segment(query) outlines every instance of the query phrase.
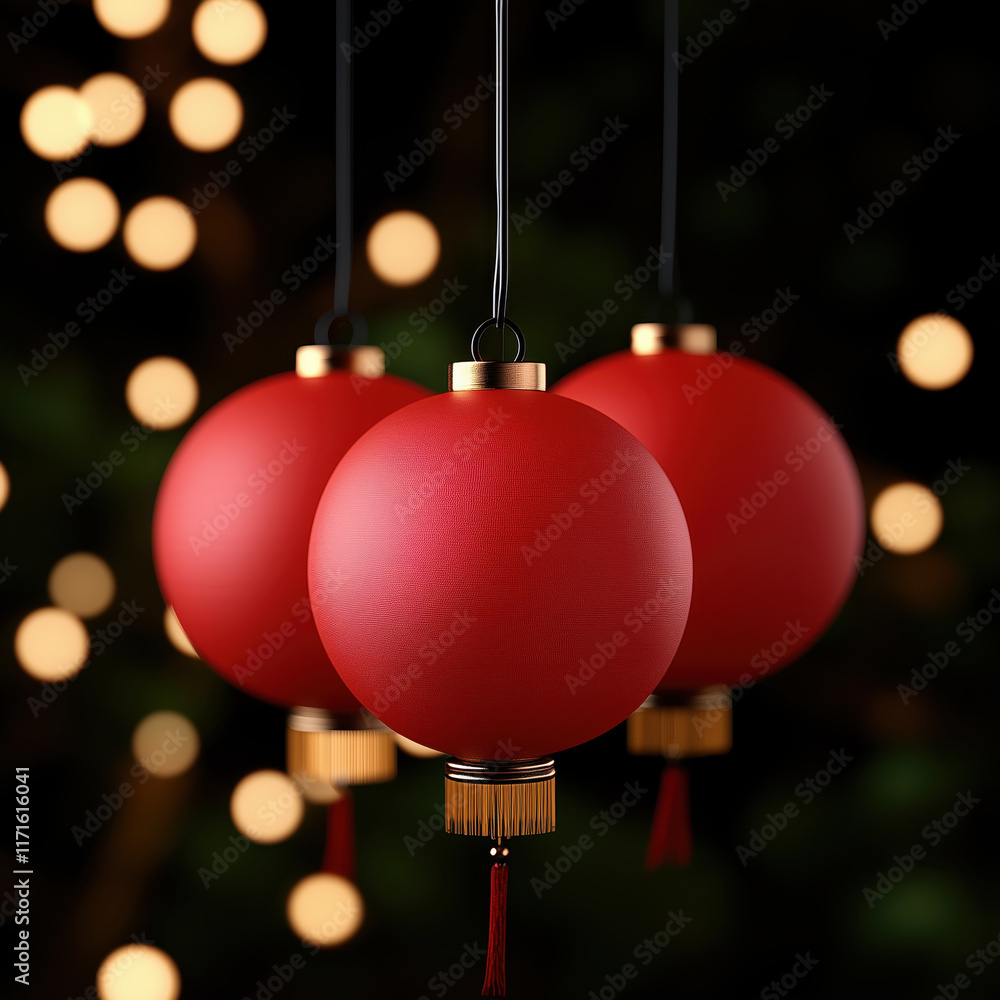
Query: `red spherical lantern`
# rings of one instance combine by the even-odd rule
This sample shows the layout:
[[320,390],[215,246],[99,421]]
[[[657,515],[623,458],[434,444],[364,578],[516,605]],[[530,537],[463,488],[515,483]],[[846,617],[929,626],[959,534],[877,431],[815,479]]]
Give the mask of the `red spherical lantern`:
[[[315,628],[306,577],[308,540],[316,504],[333,469],[357,438],[389,413],[428,395],[427,389],[384,373],[384,357],[378,348],[337,349],[310,347],[299,350],[296,372],[269,377],[237,391],[207,412],[183,439],[164,474],[154,511],[153,550],[159,585],[199,655],[224,678],[256,698],[295,710],[289,724],[290,769],[336,781],[382,780],[394,772],[395,758],[390,735],[361,726],[356,738],[368,746],[359,763],[342,766],[329,762],[330,731],[358,729],[358,702],[329,663]],[[315,594],[340,587],[340,578],[334,574],[316,583]]]
[[[446,822],[449,830],[498,837],[553,829],[553,752],[596,737],[628,716],[654,688],[682,638],[691,585],[690,549],[683,515],[670,481],[650,454],[631,434],[595,410],[544,392],[544,365],[471,362],[452,366],[452,391],[400,409],[364,435],[338,465],[317,508],[309,559],[310,592],[322,641],[348,686],[365,706],[397,733],[457,757],[448,765]],[[322,582],[339,571],[344,586],[324,595]]]
[[[658,698],[630,720],[630,747],[638,752],[663,752],[673,757],[720,752],[729,749],[731,690],[740,691],[788,665],[816,642],[843,606],[856,574],[854,560],[863,542],[864,510],[858,471],[835,422],[805,392],[771,369],[747,359],[714,351],[714,329],[702,326],[679,329],[691,341],[702,340],[701,354],[666,347],[666,328],[644,323],[633,330],[633,351],[617,353],[583,366],[560,381],[553,391],[599,409],[631,431],[660,462],[676,488],[688,520],[695,568],[695,583],[687,629],[675,659],[656,688]],[[673,778],[675,791],[682,791],[682,779]]]

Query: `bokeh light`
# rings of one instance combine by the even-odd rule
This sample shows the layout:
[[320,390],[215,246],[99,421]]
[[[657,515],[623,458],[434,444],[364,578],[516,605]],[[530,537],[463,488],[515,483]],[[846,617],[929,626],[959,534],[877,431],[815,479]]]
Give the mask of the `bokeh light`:
[[54,604],[83,618],[93,617],[107,610],[114,598],[116,585],[115,576],[109,565],[97,555],[85,552],[78,552],[66,556],[53,567],[48,579],[48,594]]
[[158,948],[149,945],[133,944],[117,949],[106,957],[99,968],[96,979],[99,1000],[176,1000],[180,996],[181,982],[179,970],[171,957]]
[[90,648],[89,635],[83,623],[77,616],[62,608],[46,607],[32,612],[23,619],[16,631],[14,644],[16,659],[27,674],[44,682],[62,681],[75,676],[86,663]]
[[222,149],[235,139],[242,125],[244,115],[242,102],[236,90],[226,82],[216,78],[204,77],[187,82],[176,91],[171,100],[169,108],[169,118],[172,130],[179,141],[191,149],[206,152]]
[[943,511],[939,499],[930,489],[916,482],[900,482],[881,491],[871,505],[870,522],[876,541],[888,551],[900,554],[911,554],[923,551],[931,546],[938,538],[943,526]]
[[160,356],[147,359],[135,367],[127,380],[125,394],[127,405],[133,416],[147,427],[158,430],[172,429],[188,420],[196,408],[199,396],[199,389],[197,379],[189,367],[176,358]]
[[196,46],[207,59],[223,65],[236,65],[247,61],[258,53],[266,40],[268,27],[265,12],[255,0],[226,0],[225,4],[214,0],[204,0],[195,11],[192,23],[192,32]]
[[921,388],[939,390],[951,387],[963,379],[971,367],[974,353],[972,338],[964,325],[952,317],[942,314],[926,314],[915,319],[906,326],[898,339],[896,352],[900,368],[908,380]]
[[426,279],[436,267],[440,256],[440,239],[436,228],[428,218],[414,211],[404,210],[390,213],[378,220],[372,228],[367,239],[366,252],[370,266],[378,278],[389,285],[404,286],[416,284]]
[[146,116],[145,91],[128,77],[120,73],[107,72],[93,76],[80,86],[79,95],[88,105],[93,123],[93,127],[90,137],[95,144],[110,147],[122,145],[130,140],[140,131]]
[[160,27],[166,19],[170,10],[170,0],[94,0],[93,9],[99,23],[111,34],[125,38],[136,38],[146,36]]
[[83,151],[89,144],[94,121],[88,104],[77,91],[69,87],[56,85],[42,88],[30,96],[23,106],[20,117],[20,127],[22,136],[29,149],[40,157],[54,161],[71,159]]
[[200,751],[200,739],[198,731],[193,722],[182,714],[171,711],[157,711],[142,719],[133,732],[131,745],[134,759],[149,772],[159,778],[171,778],[186,772],[196,761]]
[[348,941],[356,934],[364,919],[364,904],[360,893],[352,882],[340,876],[327,873],[318,873],[303,878],[293,888],[287,900],[287,917],[292,930],[304,941],[322,947],[331,947]]
[[198,654],[183,628],[172,606],[168,605],[165,610],[163,622],[165,634],[173,646],[180,652],[189,657],[199,659]]
[[3,463],[0,463],[0,511],[5,506],[10,494],[10,482],[9,475]]
[[297,830],[304,816],[304,804],[302,794],[297,786],[289,776],[276,770],[261,770],[247,775],[236,786],[230,799],[230,811],[234,824],[243,835],[255,842],[265,844],[277,843],[286,839]]
[[432,758],[443,755],[441,752],[420,744],[394,732],[394,736],[399,748],[409,755],[418,758]]
[[120,207],[114,192],[104,183],[93,178],[83,177],[67,180],[54,189],[47,200],[44,213],[46,228],[55,242],[66,249],[77,252],[89,252],[105,246],[115,234],[120,218]]
[[197,227],[191,210],[178,200],[165,196],[154,196],[139,202],[126,216],[123,231],[123,238],[127,252],[136,263],[150,270],[168,270],[178,267],[189,258],[197,242]]

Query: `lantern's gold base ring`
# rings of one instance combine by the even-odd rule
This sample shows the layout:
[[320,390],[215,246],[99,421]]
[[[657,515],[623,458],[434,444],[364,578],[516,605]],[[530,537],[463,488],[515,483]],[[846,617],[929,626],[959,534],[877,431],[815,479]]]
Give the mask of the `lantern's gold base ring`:
[[472,761],[453,759],[446,763],[446,830],[451,833],[487,837],[496,840],[517,836],[554,832],[555,828],[555,764],[553,758],[536,758],[528,760],[504,761]]
[[391,731],[359,714],[337,716],[315,709],[295,708],[288,718],[286,733],[287,769],[290,774],[334,785],[338,787],[386,782],[396,777],[396,743]]
[[650,697],[627,721],[627,747],[632,754],[656,754],[672,759],[723,754],[729,751],[732,745],[732,701],[727,687],[719,686],[692,692],[679,692]]

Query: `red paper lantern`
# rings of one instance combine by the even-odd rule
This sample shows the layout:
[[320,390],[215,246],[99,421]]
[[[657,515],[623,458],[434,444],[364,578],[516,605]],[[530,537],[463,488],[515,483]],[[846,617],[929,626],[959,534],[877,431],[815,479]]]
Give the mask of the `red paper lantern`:
[[[429,395],[420,385],[382,374],[385,359],[377,347],[342,351],[311,346],[300,350],[296,372],[267,377],[232,394],[204,415],[182,441],[165,472],[156,503],[153,530],[154,561],[161,588],[198,653],[220,675],[250,695],[284,707],[304,706],[314,711],[295,713],[293,731],[320,733],[330,730],[331,717],[358,711],[358,703],[329,662],[315,628],[306,579],[308,540],[316,504],[333,469],[358,437],[392,411]],[[335,573],[317,582],[316,594],[340,587],[340,578]]]
[[806,393],[773,370],[747,359],[719,353],[708,356],[667,349],[651,354],[619,352],[584,366],[561,380],[552,391],[599,409],[633,433],[661,463],[679,494],[689,525],[696,575],[688,625],[678,653],[661,683],[665,690],[687,690],[713,684],[737,685],[774,673],[801,655],[822,635],[842,606],[857,574],[854,561],[863,540],[865,512],[857,469],[835,422]]
[[[386,418],[358,441],[334,472],[318,506],[310,549],[309,578],[319,631],[329,656],[360,701],[395,732],[458,757],[448,765],[448,828],[495,837],[552,829],[550,754],[598,736],[628,716],[654,688],[682,638],[691,585],[690,549],[683,514],[671,484],[655,460],[628,432],[595,410],[543,392],[544,365],[470,362],[452,366],[452,391],[414,404]],[[346,582],[333,593],[322,594],[323,581],[339,571]]]
[[[663,752],[673,757],[724,752],[730,746],[730,689],[742,690],[788,665],[813,645],[840,611],[856,575],[854,560],[863,542],[864,508],[857,468],[836,424],[805,392],[771,369],[747,359],[714,351],[714,329],[702,326],[680,327],[690,342],[702,341],[699,354],[666,347],[666,329],[646,323],[633,330],[633,349],[590,362],[561,380],[553,391],[599,409],[631,431],[660,462],[676,488],[688,520],[695,568],[695,583],[687,628],[677,655],[655,690],[660,699],[630,721],[630,746],[637,752]],[[683,789],[683,782],[672,778],[670,789]]]

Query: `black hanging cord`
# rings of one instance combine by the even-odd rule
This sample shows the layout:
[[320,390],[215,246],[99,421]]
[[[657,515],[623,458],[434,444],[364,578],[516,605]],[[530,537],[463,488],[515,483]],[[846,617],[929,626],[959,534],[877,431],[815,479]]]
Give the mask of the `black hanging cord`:
[[672,296],[674,289],[677,176],[678,146],[677,122],[678,114],[679,70],[675,56],[679,50],[679,0],[664,0],[664,92],[663,157],[661,207],[661,252],[668,259],[659,271],[658,286],[661,297],[668,298]]
[[352,70],[350,57],[352,20],[351,13],[351,0],[337,0],[335,20],[336,51],[335,94],[335,239],[336,246],[333,308],[323,315],[315,327],[316,343],[330,344],[330,327],[335,320],[348,317],[349,311],[351,268],[351,258],[353,246],[352,228]]
[[493,293],[493,309],[496,328],[502,331],[504,327],[508,289],[509,253],[508,196],[508,93],[507,70],[508,66],[507,17],[506,0],[496,0],[496,122],[495,126],[497,214],[496,257]]
[[506,315],[509,277],[509,181],[508,168],[509,154],[508,123],[508,29],[507,0],[495,0],[496,27],[495,166],[497,220],[496,225],[496,251],[493,293],[493,316],[479,327],[473,335],[471,348],[473,358],[481,362],[480,342],[485,331],[494,327],[501,331],[502,338],[507,328],[514,333],[517,341],[517,350],[514,360],[521,361],[525,353],[525,344],[522,332]]

